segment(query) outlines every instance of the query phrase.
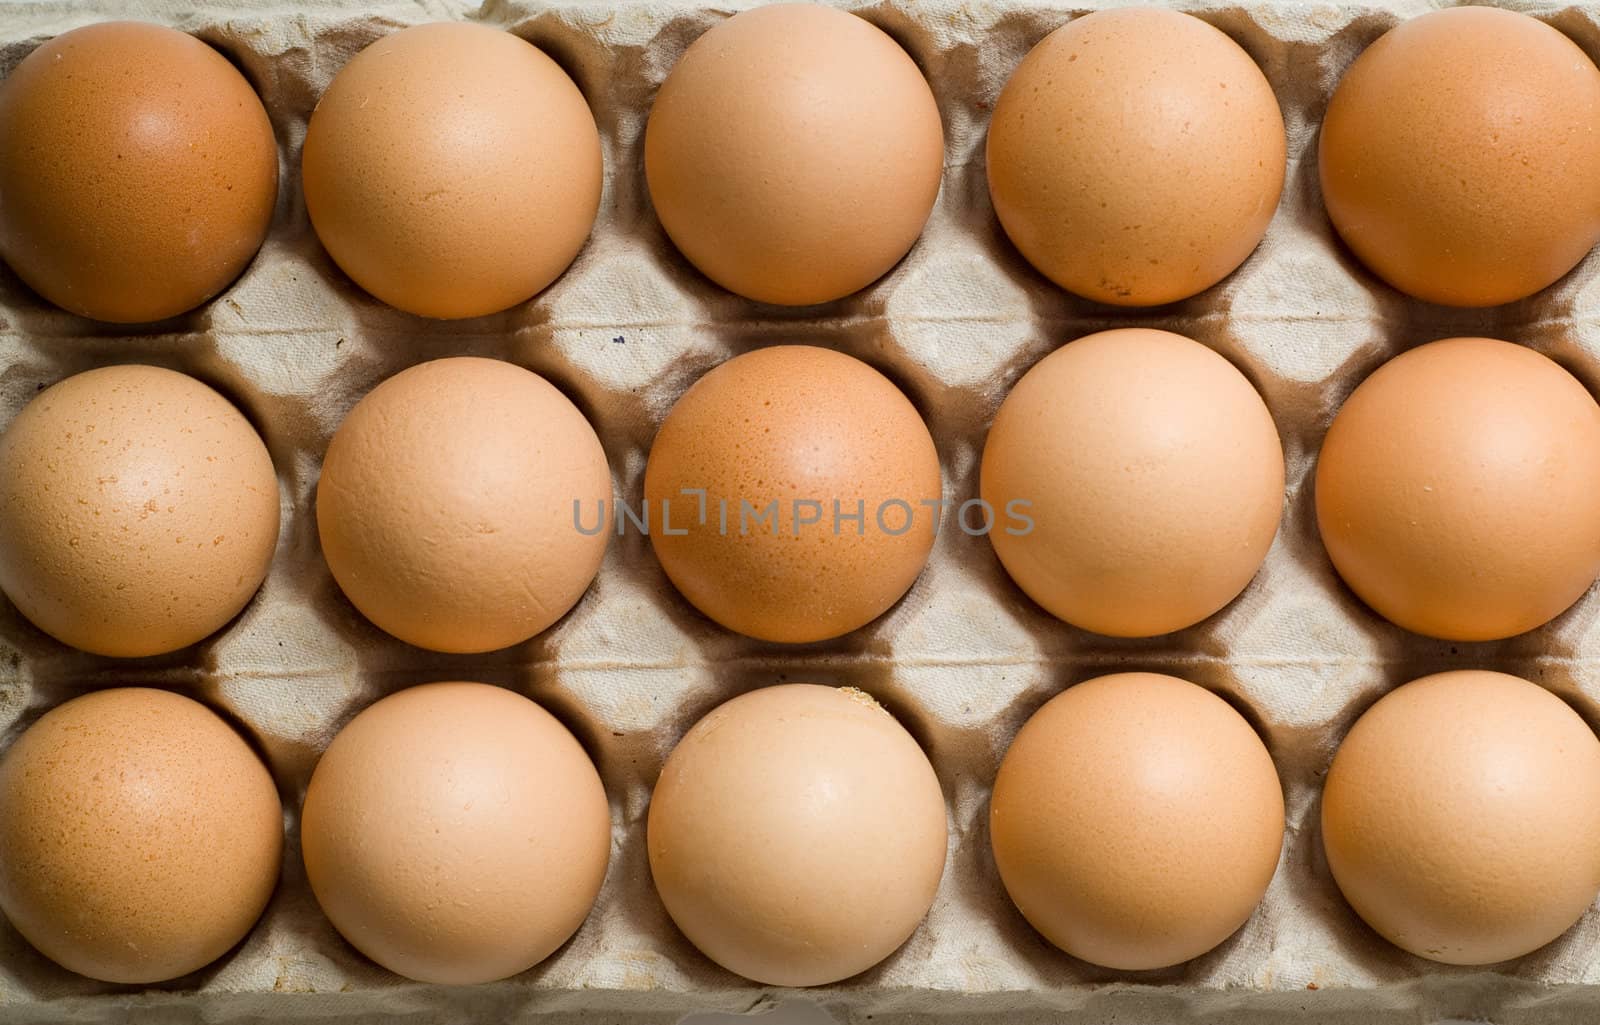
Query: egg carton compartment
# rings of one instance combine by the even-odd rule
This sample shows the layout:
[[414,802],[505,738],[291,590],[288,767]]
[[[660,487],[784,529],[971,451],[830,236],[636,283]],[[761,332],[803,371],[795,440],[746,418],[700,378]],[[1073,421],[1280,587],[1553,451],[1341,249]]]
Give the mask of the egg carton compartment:
[[[931,81],[947,130],[943,190],[921,241],[887,277],[851,298],[801,311],[749,303],[701,278],[672,248],[652,212],[642,173],[642,129],[655,91],[689,42],[734,8],[684,2],[453,0],[193,1],[0,1],[0,75],[49,36],[113,16],[156,21],[195,33],[233,58],[262,95],[281,147],[281,192],[269,241],[241,278],[207,307],[168,322],[132,329],[90,323],[53,309],[0,269],[0,425],[47,384],[108,362],[150,362],[193,373],[233,397],[264,435],[280,476],[285,516],[272,570],[261,593],[229,628],[191,650],[125,663],[72,651],[42,635],[0,600],[0,743],[7,743],[44,711],[88,688],[142,683],[190,692],[235,720],[265,756],[285,799],[288,840],[281,883],[263,919],[240,946],[208,969],[149,991],[96,983],[58,969],[0,923],[0,1021],[33,1021],[662,1021],[696,1009],[762,1009],[784,995],[730,975],[693,950],[669,921],[650,883],[643,832],[651,787],[665,755],[696,718],[735,693],[784,680],[856,685],[883,701],[926,748],[944,787],[952,826],[947,872],[931,914],[904,948],[861,977],[808,993],[843,1020],[1277,1021],[1291,1014],[1327,1024],[1485,1016],[1503,1024],[1585,1022],[1600,1013],[1600,916],[1592,912],[1556,943],[1508,965],[1477,969],[1433,965],[1387,945],[1344,905],[1323,861],[1317,823],[1321,780],[1344,730],[1384,691],[1418,675],[1450,668],[1491,667],[1537,680],[1600,724],[1600,602],[1593,593],[1546,628],[1502,642],[1456,645],[1410,636],[1367,611],[1338,581],[1318,541],[1308,483],[1321,437],[1340,402],[1376,365],[1413,344],[1460,333],[1507,338],[1542,351],[1600,390],[1600,256],[1534,298],[1487,311],[1452,310],[1408,300],[1363,271],[1333,237],[1317,193],[1316,128],[1339,74],[1370,41],[1431,3],[1178,3],[1236,39],[1264,69],[1281,103],[1289,135],[1287,189],[1263,245],[1225,282],[1186,302],[1140,311],[1076,300],[1031,270],[1005,240],[989,204],[982,153],[990,108],[1008,76],[1034,42],[1087,7],[1020,0],[889,0],[848,6],[902,42]],[[470,353],[508,359],[543,374],[574,399],[600,432],[621,498],[638,505],[648,446],[667,409],[698,375],[742,350],[783,341],[827,345],[861,357],[899,383],[926,418],[942,457],[948,511],[929,565],[912,591],[884,618],[840,640],[790,648],[735,636],[703,618],[676,594],[637,532],[616,539],[583,602],[540,638],[482,657],[440,655],[409,647],[371,627],[340,594],[320,556],[312,504],[322,453],[342,415],[379,380],[425,359]],[[1256,581],[1224,611],[1193,629],[1145,641],[1102,638],[1052,620],[1011,584],[986,541],[956,530],[953,505],[974,496],[986,426],[1009,387],[1040,357],[1077,336],[1115,326],[1156,326],[1192,336],[1227,356],[1260,388],[1284,438],[1288,499],[1280,532]],[[554,957],[514,979],[466,989],[408,983],[368,962],[335,933],[311,898],[298,852],[298,809],[318,753],[353,714],[396,688],[444,678],[480,680],[526,692],[569,724],[597,762],[613,807],[613,850],[607,882],[588,922]],[[335,72],[365,44],[408,24],[461,18],[505,27],[544,48],[572,74],[596,113],[607,178],[598,223],[574,266],[538,298],[500,315],[461,322],[429,322],[387,308],[355,288],[322,252],[306,218],[297,168],[308,115]],[[1171,672],[1218,691],[1262,732],[1285,785],[1289,825],[1277,877],[1250,923],[1215,951],[1173,970],[1121,974],[1073,960],[1038,938],[1007,900],[988,852],[987,791],[1014,730],[1045,700],[1076,680],[1129,668]],[[1572,5],[1504,3],[1550,21],[1600,59],[1600,4]]]

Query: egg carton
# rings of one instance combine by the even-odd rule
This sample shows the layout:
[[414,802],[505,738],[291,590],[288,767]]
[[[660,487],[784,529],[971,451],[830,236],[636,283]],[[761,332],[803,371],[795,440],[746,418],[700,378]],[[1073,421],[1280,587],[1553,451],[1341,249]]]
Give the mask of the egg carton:
[[[1287,190],[1263,245],[1236,274],[1196,298],[1152,310],[1113,309],[1071,297],[1032,271],[1006,242],[988,201],[982,148],[990,110],[1005,80],[1033,43],[1086,8],[1031,0],[888,0],[851,7],[904,44],[931,80],[947,129],[943,189],[921,242],[886,278],[848,299],[801,311],[752,304],[714,287],[674,252],[652,212],[642,176],[642,131],[654,92],[687,45],[731,9],[682,0],[484,0],[182,0],[0,0],[0,74],[50,35],[113,16],[157,21],[195,33],[233,57],[262,95],[282,149],[282,191],[269,241],[241,279],[202,310],[146,328],[98,326],[53,309],[0,270],[0,424],[47,384],[92,366],[133,361],[166,365],[203,378],[237,401],[264,435],[282,483],[284,523],[268,582],[236,623],[202,644],[172,655],[125,663],[64,649],[0,602],[0,744],[49,708],[91,687],[143,684],[190,692],[231,717],[258,743],[285,798],[288,842],[281,883],[263,919],[241,945],[207,970],[145,991],[87,981],[54,966],[0,924],[0,1020],[49,1022],[257,1020],[635,1022],[669,1020],[694,1009],[762,1009],[785,995],[730,975],[700,955],[673,928],[650,884],[643,825],[660,763],[689,725],[725,698],[756,686],[798,680],[857,686],[883,701],[927,749],[947,795],[951,827],[947,872],[931,913],[906,946],[872,971],[810,994],[844,1021],[1278,1021],[1290,1014],[1331,1024],[1488,1017],[1505,1025],[1590,1021],[1600,1014],[1600,916],[1592,912],[1556,943],[1505,966],[1451,969],[1404,954],[1370,932],[1342,902],[1321,855],[1318,816],[1321,780],[1343,732],[1381,693],[1408,679],[1449,668],[1488,667],[1536,680],[1600,723],[1600,600],[1592,594],[1544,629],[1497,643],[1451,644],[1410,636],[1367,611],[1337,580],[1317,538],[1308,482],[1320,440],[1337,405],[1369,371],[1408,345],[1460,333],[1509,338],[1548,354],[1600,391],[1600,257],[1532,299],[1485,311],[1452,310],[1407,300],[1358,267],[1333,237],[1317,194],[1316,130],[1334,83],[1353,57],[1385,30],[1430,3],[1180,3],[1235,38],[1262,66],[1281,103],[1289,134]],[[573,398],[598,428],[622,498],[637,506],[651,437],[674,400],[707,369],[741,351],[778,341],[827,345],[863,358],[897,381],[925,416],[943,459],[948,516],[927,569],[910,594],[878,622],[839,640],[792,648],[735,636],[704,619],[676,595],[638,532],[614,540],[591,592],[552,630],[516,648],[477,657],[412,649],[369,626],[341,596],[319,554],[312,499],[325,444],[347,410],[381,379],[422,360],[466,353],[508,359],[543,374]],[[955,505],[974,496],[985,428],[1010,385],[1039,358],[1073,337],[1115,326],[1156,326],[1192,336],[1229,357],[1261,390],[1281,430],[1289,472],[1283,526],[1256,581],[1225,610],[1191,630],[1141,641],[1098,637],[1050,619],[1010,582],[985,540],[951,528]],[[317,756],[341,725],[384,693],[443,678],[482,680],[528,693],[563,719],[593,754],[613,805],[613,847],[608,879],[587,924],[549,961],[508,981],[463,989],[408,983],[366,961],[333,931],[311,898],[298,851],[298,808]],[[497,316],[430,323],[385,307],[350,285],[319,247],[306,215],[296,172],[308,115],[334,73],[361,47],[403,25],[454,18],[500,25],[540,45],[571,72],[593,107],[604,143],[607,183],[594,235],[567,274],[536,299]],[[1289,821],[1278,875],[1249,924],[1211,953],[1173,969],[1131,974],[1099,969],[1051,949],[1009,904],[990,859],[986,823],[988,789],[1013,732],[1043,701],[1079,679],[1131,668],[1171,672],[1223,693],[1260,729],[1284,781]],[[1507,4],[1550,21],[1600,59],[1600,5]]]

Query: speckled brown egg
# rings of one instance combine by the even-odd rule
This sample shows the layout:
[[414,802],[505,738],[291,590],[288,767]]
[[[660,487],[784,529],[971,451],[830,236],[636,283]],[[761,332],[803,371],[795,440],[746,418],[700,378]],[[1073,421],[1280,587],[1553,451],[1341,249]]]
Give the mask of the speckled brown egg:
[[858,291],[887,273],[912,247],[927,220],[939,190],[943,160],[943,135],[939,109],[919,67],[889,35],[852,13],[815,4],[764,5],[727,18],[693,42],[662,85],[649,116],[644,145],[645,172],[654,207],[669,237],[693,265],[718,284],[749,299],[787,305],[819,304]]
[[72,971],[108,982],[146,984],[176,978],[207,966],[245,937],[265,907],[278,879],[283,839],[282,808],[270,773],[239,734],[204,705],[170,692],[138,688],[95,691],[49,711],[21,735],[0,760],[0,908],[24,937],[49,958]]
[[398,309],[437,319],[489,315],[523,302],[550,285],[578,255],[596,218],[602,187],[602,152],[594,117],[574,81],[544,52],[508,32],[480,24],[460,22],[414,26],[381,38],[356,55],[335,77],[309,119],[302,166],[307,209],[318,237],[338,266],[364,290]]
[[800,643],[838,637],[867,624],[888,610],[914,583],[928,558],[938,525],[942,483],[937,451],[917,410],[892,382],[864,362],[835,351],[809,346],[780,346],[747,352],[718,366],[694,384],[670,411],[651,448],[644,483],[653,549],[674,586],[700,611],[727,628],[764,640]]
[[569,399],[543,378],[512,363],[459,356],[416,365],[381,383],[349,412],[328,446],[317,491],[316,512],[322,550],[333,576],[349,600],[375,625],[408,643],[442,652],[483,652],[515,645],[547,629],[579,601],[600,568],[613,516],[611,481],[606,456],[593,427]]
[[605,877],[612,833],[607,798],[595,767],[572,734],[548,712],[518,693],[482,684],[454,682],[416,686],[386,697],[359,714],[339,732],[318,763],[307,790],[302,820],[302,846],[309,882],[324,912],[347,941],[379,964],[413,980],[450,984],[486,982],[517,974],[545,959],[575,932],[588,914]]
[[1284,459],[1272,415],[1249,381],[1226,359],[1199,343],[1165,331],[1124,328],[1085,336],[1048,355],[1022,377],[996,413],[982,456],[980,493],[996,516],[989,538],[1011,578],[1048,612],[1081,628],[1116,636],[1152,636],[1194,625],[1236,598],[1256,574],[1275,536],[1283,507]]
[[1495,672],[1459,671],[1424,677],[1388,693],[1361,716],[1342,743],[1327,774],[1322,803],[1322,833],[1329,869],[1354,910],[1381,935],[1410,953],[1451,964],[1487,964],[1520,957],[1554,940],[1576,922],[1600,893],[1600,739],[1564,701],[1527,680]]
[[1214,948],[1246,923],[1275,873],[1285,826],[1282,789],[1267,749],[1245,719],[1222,699],[1186,681],[1158,674],[1128,673],[1101,677],[1073,686],[1044,705],[1023,726],[1002,761],[991,800],[990,833],[995,861],[1006,890],[1026,919],[1054,945],[1088,962],[1123,971],[1178,965]]
[[0,435],[0,590],[39,628],[66,644],[106,656],[140,657],[173,651],[200,641],[223,627],[244,608],[264,580],[277,542],[281,502],[272,460],[252,425],[226,398],[194,378],[155,366],[127,365],[95,369],[71,377],[38,394]]
[[1317,520],[1324,545],[1338,573],[1356,594],[1382,617],[1417,633],[1458,641],[1492,640],[1519,634],[1546,623],[1575,602],[1600,575],[1600,406],[1578,380],[1550,359],[1518,344],[1482,338],[1455,338],[1420,346],[1387,362],[1357,387],[1337,413],[1322,445],[1315,480]]
[[243,271],[265,239],[277,197],[278,159],[272,125],[249,83],[222,54],[187,34],[149,23],[111,22],[75,29],[38,46],[0,85],[0,256],[39,295],[76,314],[111,322],[146,322],[181,314],[215,296]]
[[1403,22],[1373,43],[1348,69],[1328,104],[1319,144],[1321,188],[1332,225],[1361,262],[1398,290],[1427,301],[1473,308],[1504,303],[1529,296],[1564,276],[1600,239],[1600,68],[1562,32],[1528,15],[1489,7],[1466,6],[1427,13]]
[[946,860],[947,828],[942,790],[927,757],[909,733],[871,698],[858,690],[793,683],[756,690],[720,705],[688,731],[664,764],[650,804],[647,841],[653,882],[673,920],[692,943],[719,965],[759,983],[786,986],[822,985],[856,975],[889,956],[909,938],[933,903]]
[[1283,119],[1271,87],[1252,59],[1231,38],[1197,18],[1173,10],[1147,7],[1100,11],[1077,18],[1044,38],[1019,65],[996,102],[986,145],[990,197],[1005,232],[1028,262],[1061,287],[1086,298],[1119,305],[1148,306],[1187,298],[1221,281],[1243,262],[1261,241],[1277,205],[1285,178],[1286,142]]

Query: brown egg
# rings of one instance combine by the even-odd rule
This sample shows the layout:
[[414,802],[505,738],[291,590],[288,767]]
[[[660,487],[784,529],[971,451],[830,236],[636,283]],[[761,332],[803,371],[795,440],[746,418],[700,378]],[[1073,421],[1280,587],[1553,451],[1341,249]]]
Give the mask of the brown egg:
[[593,428],[573,403],[541,377],[513,364],[473,356],[437,360],[409,368],[379,385],[351,410],[329,444],[317,492],[316,511],[322,549],[333,576],[350,601],[374,624],[407,643],[442,652],[468,653],[495,650],[526,641],[560,619],[581,597],[599,570],[610,532],[612,490],[607,459]]
[[653,882],[675,924],[705,955],[729,970],[766,985],[811,987],[858,975],[887,957],[908,939],[932,905],[943,872],[947,841],[945,806],[939,781],[919,745],[892,716],[861,691],[791,683],[757,690],[722,704],[689,730],[664,764],[650,804],[647,841]]
[[1241,264],[1261,241],[1279,200],[1285,176],[1286,142],[1283,120],[1272,89],[1252,59],[1226,35],[1197,18],[1169,9],[1133,8],[1095,12],[1078,18],[1045,37],[1018,66],[995,105],[986,148],[990,196],[1005,232],[1030,264],[1058,285],[1083,297],[1116,305],[1152,306],[1189,297],[1219,282]]
[[1459,671],[1427,676],[1388,693],[1360,717],[1340,747],[1328,772],[1322,802],[1322,835],[1330,871],[1355,911],[1382,936],[1413,954],[1451,964],[1487,964],[1520,957],[1552,941],[1579,919],[1600,892],[1600,745],[1589,726],[1558,697],[1525,680],[1495,672]]
[[1600,240],[1600,82],[1600,71],[1578,46],[1555,28],[1524,14],[1488,7],[1469,6],[1435,11],[1407,20],[1380,37],[1350,66],[1329,102],[1320,137],[1320,177],[1327,212],[1339,234],[1361,262],[1395,288],[1426,301],[1472,307],[1505,303],[1531,295],[1562,277]]
[[1087,961],[1121,971],[1173,966],[1209,951],[1244,925],[1260,902],[1275,871],[1284,834],[1284,800],[1272,759],[1251,726],[1223,700],[1193,684],[1163,674],[1131,673],[1100,677],[1072,687],[1045,704],[1023,726],[1001,764],[991,800],[990,831],[995,862],[1007,891],[1026,919],[1058,948]]
[[249,746],[223,719],[193,700],[166,691],[128,688],[92,692],[50,710],[19,737],[0,761],[0,908],[24,937],[49,958],[72,971],[107,982],[145,984],[176,978],[207,966],[244,938],[264,909],[278,879],[283,839],[282,808],[271,776]]
[[1316,509],[1321,536],[1335,568],[1355,593],[1379,614],[1413,632],[1458,641],[1494,640],[1528,631],[1552,619],[1581,597],[1600,574],[1600,408],[1580,382],[1553,361],[1520,345],[1482,338],[1455,338],[1419,346],[1381,366],[1351,394],[1333,421],[1322,446],[1316,474]]
[[801,643],[837,637],[867,624],[889,609],[914,583],[929,556],[937,528],[942,485],[937,451],[919,413],[891,381],[858,359],[830,350],[807,346],[780,346],[744,353],[713,369],[687,391],[667,416],[651,448],[644,484],[653,549],[674,586],[700,611],[729,629],[764,640]]
[[318,902],[339,932],[360,951],[392,972],[420,981],[450,984],[486,982],[514,975],[545,959],[572,935],[587,916],[605,877],[610,847],[610,815],[605,792],[591,760],[570,732],[543,708],[514,692],[478,683],[437,683],[405,689],[370,706],[340,731],[319,761],[307,790],[302,819],[302,847],[308,879]]
[[1023,376],[997,412],[982,455],[980,494],[997,517],[988,537],[1013,580],[1048,612],[1081,628],[1115,636],[1152,636],[1191,626],[1221,609],[1244,589],[1260,567],[1277,531],[1283,503],[1284,460],[1272,416],[1248,380],[1224,358],[1197,342],[1169,332],[1123,328],[1082,337],[1049,355]]
[[198,642],[222,628],[244,608],[265,578],[279,535],[280,498],[271,457],[250,423],[226,398],[192,377],[156,367],[128,365],[102,368],[72,376],[36,396],[0,436],[0,589],[34,625],[66,644],[106,656],[141,657],[173,651]]
[[542,51],[506,31],[462,21],[415,26],[387,35],[360,52],[335,76],[309,121],[302,164],[307,209],[318,236],[337,265],[367,292],[400,309],[431,318],[462,318],[492,314],[525,301],[553,282],[579,253],[594,223],[602,191],[602,154],[595,120],[582,94],[563,70]]
[[820,304],[860,290],[885,274],[913,247],[933,207],[942,175],[943,137],[939,109],[919,68],[891,37],[856,15],[818,4],[773,4],[739,12],[694,41],[657,93],[645,134],[645,171],[653,204],[667,234],[692,264],[718,284],[749,299],[788,305]]
[[277,196],[278,160],[272,125],[250,85],[222,54],[189,35],[157,25],[111,21],[70,31],[37,47],[0,85],[0,254],[22,280],[49,301],[81,316],[121,323],[159,320],[193,309],[223,290],[245,268],[265,239]]

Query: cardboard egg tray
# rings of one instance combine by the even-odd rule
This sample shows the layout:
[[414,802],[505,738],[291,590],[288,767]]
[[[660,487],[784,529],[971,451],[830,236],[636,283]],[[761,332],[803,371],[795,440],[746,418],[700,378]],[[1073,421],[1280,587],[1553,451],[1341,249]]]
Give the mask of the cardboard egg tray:
[[[782,996],[718,969],[677,934],[651,887],[643,830],[651,786],[665,755],[693,721],[730,695],[773,682],[803,680],[859,686],[886,703],[926,748],[948,795],[951,835],[947,872],[930,916],[903,949],[863,976],[810,994],[843,1020],[1181,1021],[1370,1023],[1487,1017],[1503,1025],[1591,1021],[1600,1015],[1600,913],[1532,956],[1487,969],[1444,968],[1382,942],[1341,901],[1320,852],[1320,780],[1345,729],[1384,690],[1446,668],[1493,667],[1541,682],[1600,724],[1600,601],[1592,594],[1545,629],[1500,643],[1452,645],[1411,636],[1370,614],[1337,580],[1316,536],[1309,483],[1321,435],[1340,402],[1374,367],[1407,346],[1456,333],[1506,337],[1547,353],[1600,391],[1600,257],[1533,299],[1487,311],[1455,311],[1410,301],[1364,273],[1334,239],[1317,195],[1316,130],[1335,81],[1357,53],[1391,25],[1432,5],[1269,2],[1183,4],[1243,44],[1275,87],[1289,131],[1288,187],[1264,244],[1236,274],[1197,298],[1153,310],[1117,310],[1072,298],[1031,270],[1003,238],[988,201],[982,148],[990,109],[1008,75],[1034,43],[1083,8],[1029,0],[893,0],[852,6],[907,47],[933,83],[948,134],[943,191],[921,242],[888,277],[854,297],[803,311],[760,306],[720,291],[674,253],[652,212],[642,175],[642,129],[654,92],[687,44],[731,10],[684,0],[485,0],[185,0],[0,0],[0,74],[49,36],[106,17],[143,18],[196,33],[234,58],[262,95],[282,149],[282,191],[266,248],[238,282],[201,311],[142,329],[95,325],[53,309],[0,270],[0,425],[48,383],[93,366],[139,360],[195,373],[236,400],[262,432],[280,472],[285,517],[273,568],[262,592],[233,625],[199,647],[128,663],[73,652],[45,637],[0,601],[0,742],[7,742],[45,710],[88,688],[142,683],[190,692],[237,721],[258,744],[284,794],[289,842],[280,885],[263,919],[239,948],[200,973],[145,991],[91,982],[58,969],[0,924],[0,1021],[667,1022],[692,1009],[760,1009]],[[1072,629],[1043,614],[1010,583],[986,542],[953,528],[951,506],[930,563],[912,592],[883,619],[841,640],[791,648],[737,637],[708,622],[676,595],[636,531],[614,541],[592,591],[545,636],[489,656],[444,656],[409,647],[370,627],[340,595],[319,554],[312,504],[322,451],[343,414],[378,381],[423,359],[472,353],[528,365],[566,390],[597,426],[623,499],[637,504],[649,442],[671,403],[710,366],[749,348],[782,341],[829,345],[864,359],[895,379],[925,415],[942,457],[947,500],[974,498],[984,430],[1010,385],[1045,353],[1086,332],[1131,324],[1178,330],[1226,354],[1262,391],[1282,433],[1289,469],[1285,520],[1260,576],[1232,606],[1196,628],[1151,640],[1118,641]],[[440,678],[482,680],[526,692],[568,722],[596,760],[612,802],[615,839],[607,882],[591,917],[571,942],[543,965],[503,983],[459,989],[408,983],[364,960],[323,919],[307,887],[298,850],[298,806],[318,754],[345,721],[384,693]],[[567,274],[535,300],[494,318],[429,323],[385,307],[352,287],[320,249],[305,214],[297,171],[307,117],[331,77],[360,47],[408,23],[468,18],[506,27],[545,48],[571,72],[594,108],[604,142],[608,184],[592,239]],[[989,785],[1013,732],[1035,708],[1073,681],[1125,668],[1173,672],[1224,694],[1262,731],[1285,784],[1289,824],[1278,874],[1255,917],[1217,950],[1177,969],[1133,974],[1105,971],[1060,954],[1035,935],[1007,900],[992,866],[985,823]],[[1548,20],[1600,58],[1600,3],[1511,5]]]

